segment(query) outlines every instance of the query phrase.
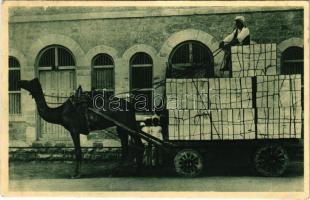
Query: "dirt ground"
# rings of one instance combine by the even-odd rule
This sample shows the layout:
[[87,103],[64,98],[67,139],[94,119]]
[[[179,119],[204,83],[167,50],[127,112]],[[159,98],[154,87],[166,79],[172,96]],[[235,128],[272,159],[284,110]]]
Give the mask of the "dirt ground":
[[83,163],[82,172],[83,176],[79,179],[70,179],[73,167],[73,163],[69,162],[16,162],[10,163],[10,172],[9,170],[10,179],[9,186],[11,191],[303,191],[303,165],[299,163],[292,164],[285,175],[282,177],[260,177],[247,168],[242,168],[222,166],[217,168],[209,169],[200,176],[195,178],[189,178],[179,177],[170,169],[147,168],[142,170],[136,170],[130,167],[119,170],[117,162],[101,163],[97,163],[89,162]]

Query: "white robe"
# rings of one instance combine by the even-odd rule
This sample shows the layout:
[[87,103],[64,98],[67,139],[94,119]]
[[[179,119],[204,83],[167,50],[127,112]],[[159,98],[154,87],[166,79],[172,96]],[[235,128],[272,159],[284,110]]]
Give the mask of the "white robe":
[[225,43],[229,43],[230,42],[234,39],[234,35],[236,31],[238,31],[237,36],[237,40],[238,38],[239,43],[242,43],[245,38],[250,35],[250,32],[248,28],[247,27],[243,27],[241,30],[237,29],[235,29],[232,33],[225,37],[225,39],[223,40]]

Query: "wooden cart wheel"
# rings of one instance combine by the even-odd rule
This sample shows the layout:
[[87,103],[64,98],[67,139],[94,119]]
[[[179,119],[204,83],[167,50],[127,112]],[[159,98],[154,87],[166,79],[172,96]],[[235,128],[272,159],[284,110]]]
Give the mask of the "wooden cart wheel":
[[289,159],[288,155],[286,151],[282,146],[276,145],[267,145],[258,149],[254,157],[254,163],[256,171],[260,174],[264,176],[280,176],[284,173],[287,168],[289,163]]
[[190,149],[185,149],[180,151],[176,154],[176,155],[174,159],[174,164],[176,172],[181,176],[192,177],[199,175],[202,171],[203,167],[203,161],[202,157],[197,151]]

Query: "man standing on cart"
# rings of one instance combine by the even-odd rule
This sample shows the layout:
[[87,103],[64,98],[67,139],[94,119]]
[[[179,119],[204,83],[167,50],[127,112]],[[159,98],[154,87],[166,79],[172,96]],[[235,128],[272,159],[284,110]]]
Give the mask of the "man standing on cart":
[[239,16],[235,17],[235,27],[232,33],[225,37],[224,40],[220,43],[219,48],[220,48],[225,51],[224,58],[224,65],[222,69],[219,70],[223,71],[231,71],[232,64],[231,61],[231,46],[240,45],[249,45],[250,43],[250,32],[248,28],[247,28],[245,24],[245,20],[244,16]]

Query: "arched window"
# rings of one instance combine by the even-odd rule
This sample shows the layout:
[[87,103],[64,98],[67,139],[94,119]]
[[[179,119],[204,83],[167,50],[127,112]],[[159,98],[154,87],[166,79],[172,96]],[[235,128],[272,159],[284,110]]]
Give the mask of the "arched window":
[[[300,47],[294,46],[292,46],[283,51],[282,55],[281,56],[281,74],[286,74],[284,75],[293,74],[301,74],[303,75],[304,71],[303,72],[304,64],[304,49]],[[304,106],[304,90],[303,92],[304,86],[304,82],[303,77],[302,75],[301,80],[302,84],[301,93],[301,99],[302,109]]]
[[211,50],[206,46],[200,42],[196,41],[187,41],[180,44],[175,47],[171,53],[169,59],[169,64],[167,72],[167,78],[192,78],[213,77],[214,73],[214,67],[213,56]]
[[21,114],[21,93],[20,89],[17,85],[17,83],[20,79],[20,64],[18,60],[14,57],[11,57],[10,55],[9,60],[9,114]]
[[281,58],[281,74],[303,74],[304,55],[303,48],[295,46],[293,46],[288,48],[282,53]]
[[[45,48],[39,53],[37,63],[38,74],[40,81],[42,85],[42,88],[46,94],[57,96],[67,96],[73,93],[76,88],[75,79],[75,60],[70,50],[62,46],[58,45],[53,45]],[[57,106],[57,103],[61,103],[66,99],[56,98],[50,98],[48,102],[54,103],[49,106]]]
[[[41,83],[43,91],[45,95],[46,101],[50,107],[57,107],[61,105],[66,101],[68,97],[74,94],[76,88],[75,65],[75,59],[71,51],[67,48],[63,46],[57,45],[52,45],[46,47],[40,51],[38,55],[36,64],[37,70],[37,74]],[[53,134],[54,140],[69,140],[68,132],[64,128],[57,125],[51,124],[45,121],[38,117],[38,137],[44,139],[45,137],[48,138]]]
[[114,89],[115,85],[114,76],[114,63],[112,57],[107,54],[101,53],[100,53],[93,58],[92,63],[92,88],[96,90],[103,90],[105,99],[105,102],[108,103],[109,98],[114,95]]
[[40,54],[39,59],[38,65],[39,69],[48,70],[48,69],[52,70],[65,69],[74,68],[75,64],[75,62],[73,57],[70,51],[64,47],[56,45],[54,45],[44,49]]
[[153,103],[153,63],[152,59],[148,54],[141,52],[139,52],[132,56],[131,60],[130,61],[130,86],[132,98],[131,98],[137,112],[138,111],[145,112],[152,111]]

